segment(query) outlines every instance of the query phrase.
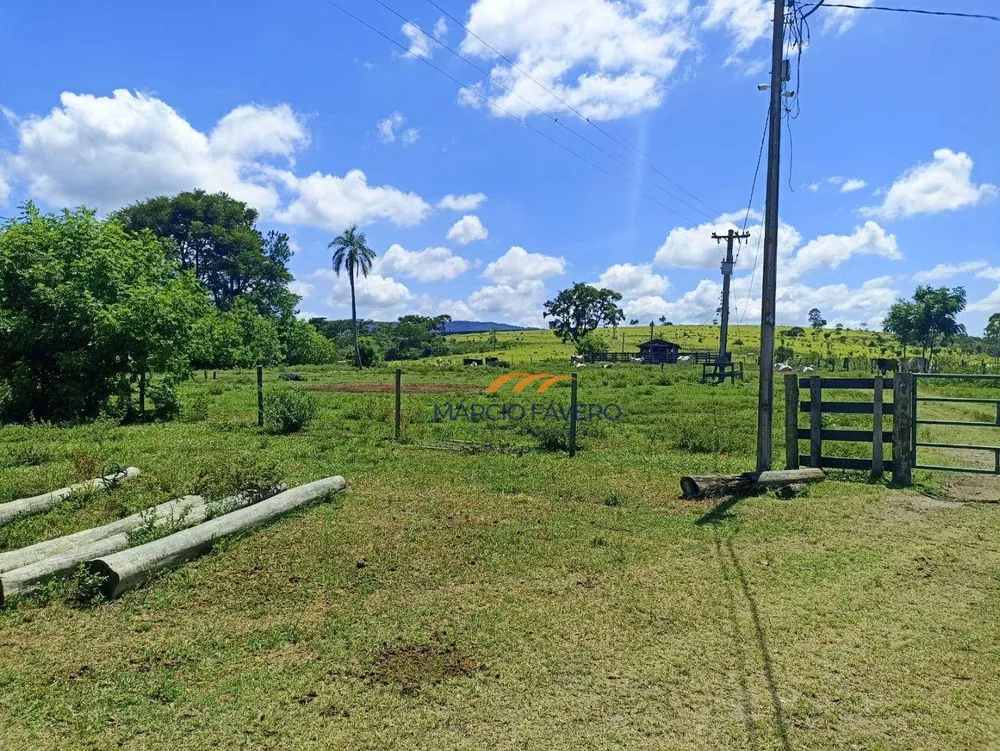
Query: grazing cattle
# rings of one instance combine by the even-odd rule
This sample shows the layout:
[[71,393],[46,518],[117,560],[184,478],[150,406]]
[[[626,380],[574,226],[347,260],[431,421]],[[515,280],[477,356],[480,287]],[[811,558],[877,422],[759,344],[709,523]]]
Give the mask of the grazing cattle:
[[611,367],[612,364],[607,362],[605,362],[602,366],[602,368],[606,369]]
[[295,373],[282,373],[278,376],[280,380],[289,381],[305,381],[306,379],[302,375]]
[[787,363],[778,363],[775,365],[775,369],[781,372],[793,371],[793,368]]
[[587,364],[583,363],[575,363],[575,367],[578,368],[583,368],[587,367]]
[[803,367],[801,372],[806,373],[810,373],[815,371],[815,368],[811,366],[807,366]]
[[900,365],[906,365],[902,369],[907,372],[916,373],[926,373],[930,372],[930,364],[927,358],[921,357],[910,357],[904,361],[900,360]]
[[578,363],[582,363],[586,360],[585,359],[583,355],[575,355],[571,356],[571,362]]
[[631,362],[641,364],[643,361],[643,359],[639,357],[633,357],[632,359],[631,357]]
[[678,358],[678,362],[690,362],[692,358],[688,355],[685,355]]
[[483,360],[475,358],[463,358],[463,366],[479,366],[483,365]]
[[883,377],[888,371],[896,371],[900,362],[893,358],[877,358],[873,361],[874,369],[878,370]]

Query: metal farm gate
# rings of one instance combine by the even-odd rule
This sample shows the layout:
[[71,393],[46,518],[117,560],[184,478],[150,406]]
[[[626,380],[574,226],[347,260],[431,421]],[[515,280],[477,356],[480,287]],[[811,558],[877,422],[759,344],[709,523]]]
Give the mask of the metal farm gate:
[[[928,381],[935,382],[953,380],[991,381],[1000,387],[1000,375],[981,375],[920,373],[912,375],[914,382],[912,412],[913,414],[911,440],[913,448],[911,466],[918,469],[938,470],[993,475],[1000,475],[1000,445],[985,445],[955,443],[919,442],[917,434],[918,425],[960,426],[967,427],[1000,429],[1000,397],[986,398],[920,396],[921,384]],[[920,447],[949,450],[994,452],[994,465],[992,469],[924,464],[919,463],[918,451]],[[981,404],[992,404],[996,413],[992,422],[945,419],[921,419],[919,406],[923,403]],[[994,442],[1000,444],[1000,439]]]

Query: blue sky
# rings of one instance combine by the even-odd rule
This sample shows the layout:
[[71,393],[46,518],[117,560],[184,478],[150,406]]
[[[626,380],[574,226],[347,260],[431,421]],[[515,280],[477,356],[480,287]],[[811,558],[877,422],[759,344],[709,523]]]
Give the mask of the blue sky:
[[[539,325],[543,301],[574,281],[599,282],[623,292],[629,317],[690,322],[710,320],[719,296],[721,251],[708,236],[743,222],[768,103],[756,85],[767,79],[770,6],[758,0],[546,0],[434,0],[440,6],[594,122],[596,128],[480,44],[427,0],[383,0],[387,5],[519,93],[513,95],[372,0],[338,0],[349,10],[462,83],[466,89],[321,0],[101,3],[73,13],[64,2],[37,0],[5,7],[0,32],[4,76],[0,84],[0,213],[10,216],[27,197],[52,208],[83,203],[104,212],[148,196],[200,187],[227,191],[260,208],[263,224],[289,233],[297,250],[291,264],[304,315],[347,315],[346,283],[330,275],[327,242],[347,224],[360,224],[381,261],[360,290],[360,313],[385,320],[410,312]],[[877,325],[888,304],[920,283],[966,285],[971,304],[963,320],[975,334],[1000,306],[1000,259],[995,226],[1000,214],[1000,151],[996,137],[1000,100],[992,76],[1000,23],[821,8],[811,19],[812,40],[802,57],[798,116],[783,133],[779,323],[804,323],[807,310],[818,306],[832,323]],[[733,287],[736,320],[759,321],[759,266],[750,285],[763,203],[763,166],[749,223],[753,236],[739,258]],[[963,0],[962,11],[996,13],[995,0]],[[906,0],[911,7],[954,8],[942,0]]]

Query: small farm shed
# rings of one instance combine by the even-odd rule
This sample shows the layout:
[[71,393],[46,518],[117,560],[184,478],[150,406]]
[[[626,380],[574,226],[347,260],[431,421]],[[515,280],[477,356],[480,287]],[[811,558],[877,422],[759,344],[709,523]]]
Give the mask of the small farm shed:
[[639,356],[645,364],[676,363],[678,359],[680,348],[678,344],[662,339],[653,339],[649,341],[640,343],[638,347],[639,351]]

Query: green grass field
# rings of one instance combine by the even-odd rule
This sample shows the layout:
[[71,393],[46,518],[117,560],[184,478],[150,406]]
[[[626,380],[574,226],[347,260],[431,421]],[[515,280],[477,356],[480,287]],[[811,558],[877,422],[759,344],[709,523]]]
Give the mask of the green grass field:
[[[208,420],[124,426],[7,426],[0,429],[0,502],[60,487],[112,461],[140,466],[143,477],[112,492],[69,500],[51,512],[0,527],[0,549],[5,550],[105,522],[195,489],[205,472],[220,464],[236,474],[272,464],[290,486],[337,473],[348,478],[348,493],[237,540],[111,603],[77,606],[68,583],[0,610],[0,749],[199,749],[204,748],[347,749],[691,749],[984,749],[1000,738],[1000,505],[967,500],[999,500],[996,481],[918,472],[916,488],[898,491],[855,475],[837,474],[794,501],[767,495],[720,503],[678,501],[680,475],[751,470],[756,421],[756,381],[715,387],[698,383],[701,368],[624,366],[578,369],[581,402],[620,405],[621,420],[580,423],[580,453],[566,456],[564,424],[434,421],[434,405],[569,401],[565,382],[543,394],[481,393],[500,370],[407,362],[403,384],[432,393],[404,392],[402,442],[393,440],[392,393],[348,393],[336,384],[390,384],[389,365],[359,374],[345,368],[300,368],[319,403],[318,417],[301,434],[267,436],[256,428],[253,374],[226,372],[217,381],[194,379],[181,389],[185,407],[207,399]],[[513,351],[517,368],[569,374],[568,350],[548,332],[525,332]],[[853,427],[862,418],[831,415],[828,426]],[[864,446],[845,445],[846,454],[864,456]],[[960,396],[972,386],[937,391]],[[955,437],[946,427],[934,440]]]

